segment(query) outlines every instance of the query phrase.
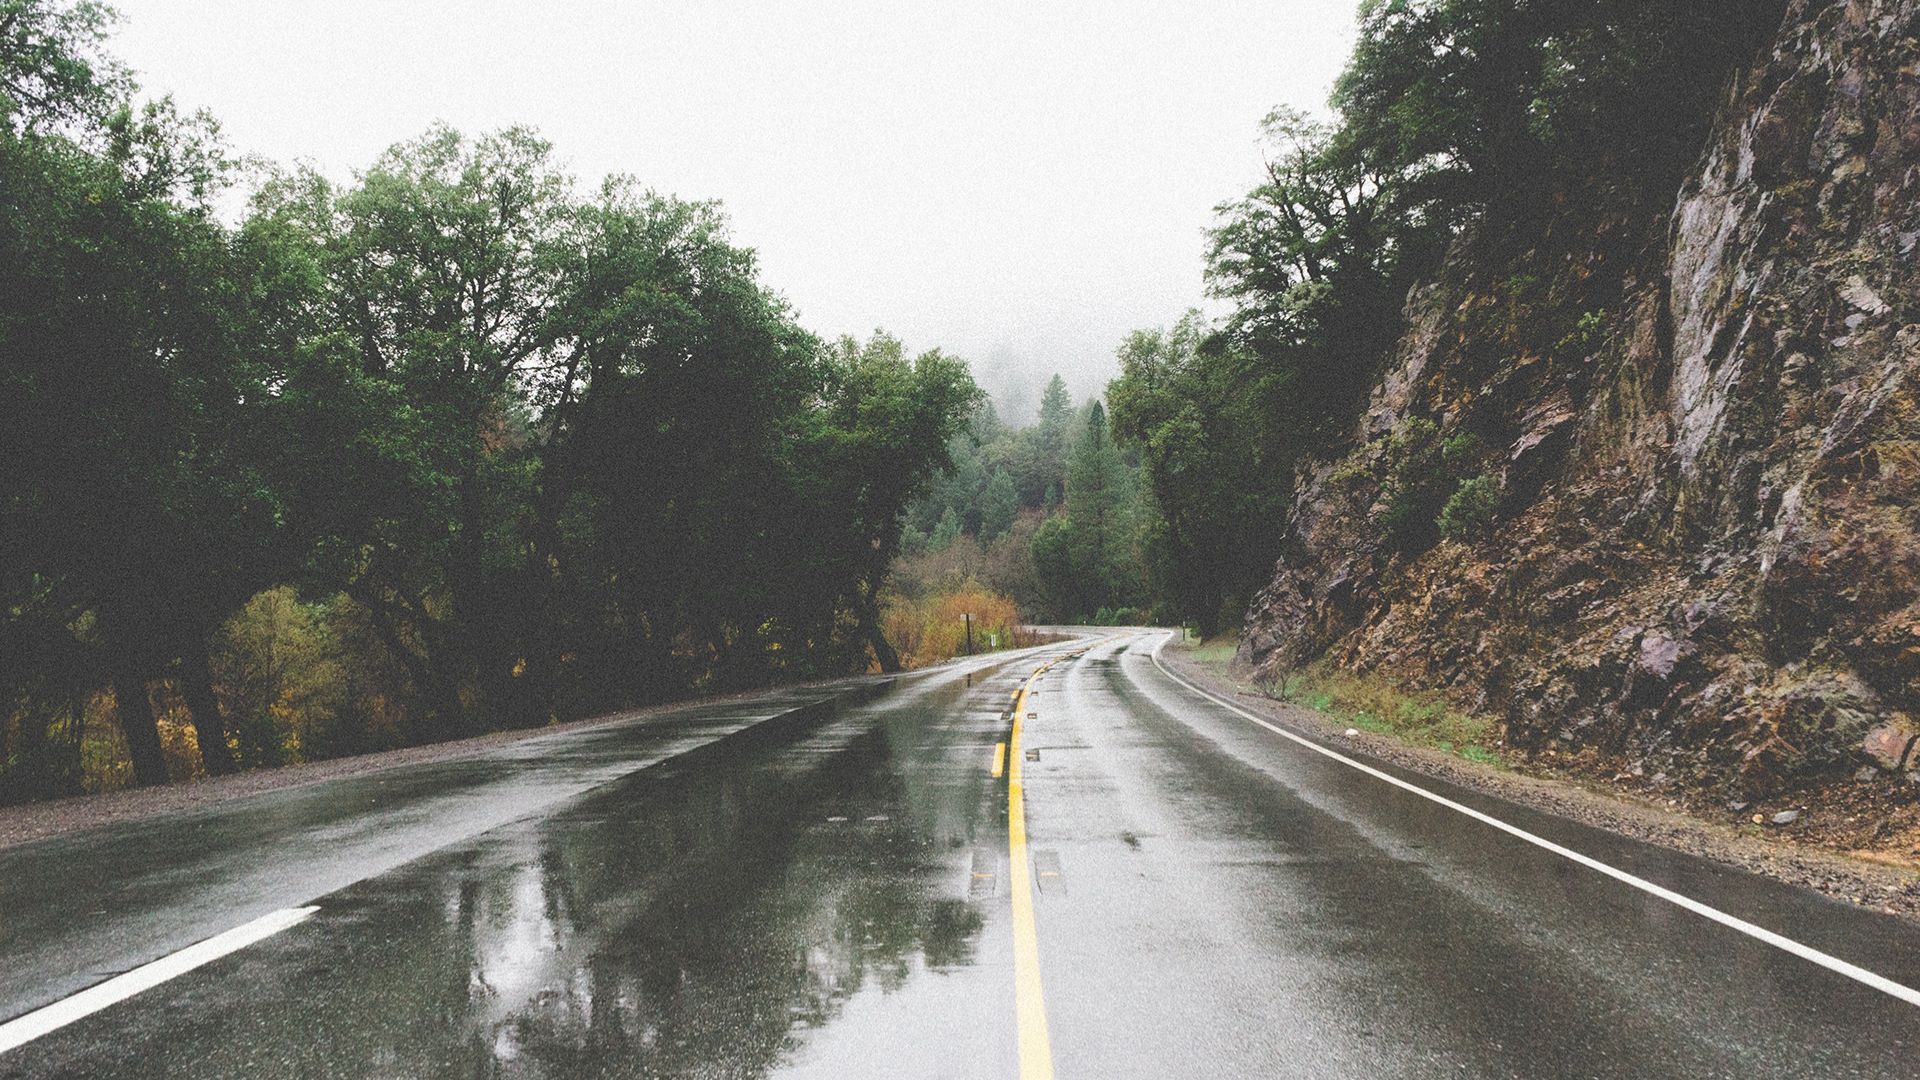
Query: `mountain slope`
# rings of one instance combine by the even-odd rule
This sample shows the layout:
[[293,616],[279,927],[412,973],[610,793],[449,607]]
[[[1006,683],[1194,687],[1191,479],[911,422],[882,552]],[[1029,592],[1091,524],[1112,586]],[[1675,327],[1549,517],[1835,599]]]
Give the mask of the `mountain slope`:
[[1573,198],[1551,219],[1462,239],[1439,277],[1408,296],[1405,333],[1346,454],[1303,471],[1275,575],[1248,612],[1241,659],[1268,671],[1320,659],[1452,692],[1506,721],[1511,745],[1589,750],[1686,784],[1766,792],[1862,764],[1875,729],[1907,730],[1920,703],[1920,101],[1920,0],[1794,0],[1770,49],[1730,80],[1697,165],[1679,188],[1623,203]]

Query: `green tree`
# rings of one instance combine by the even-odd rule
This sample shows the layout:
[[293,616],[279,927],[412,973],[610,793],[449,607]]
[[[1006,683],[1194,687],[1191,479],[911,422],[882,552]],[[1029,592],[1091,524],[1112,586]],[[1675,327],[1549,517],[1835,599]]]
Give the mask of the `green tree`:
[[[808,585],[845,581],[829,573],[803,575],[795,560],[827,557],[795,537],[799,477],[787,446],[810,437],[832,374],[817,340],[795,324],[785,304],[759,281],[752,252],[733,243],[718,206],[654,196],[617,181],[585,210],[583,240],[569,273],[561,372],[542,408],[550,429],[538,482],[538,556],[529,573],[552,561],[572,570],[550,603],[555,624],[572,623],[533,666],[557,669],[563,655],[599,655],[587,683],[617,689],[623,697],[652,697],[702,678],[746,683],[764,676],[769,623],[814,625],[828,618]],[[578,621],[588,612],[607,613],[601,621]]]
[[1027,431],[1016,466],[1018,473],[1016,477],[1025,505],[1037,507],[1050,506],[1059,502],[1064,484],[1067,451],[1073,414],[1072,400],[1063,378],[1056,373],[1050,379],[1043,392],[1037,425]]
[[1020,510],[1019,493],[1009,472],[1001,470],[994,472],[982,496],[980,535],[983,540],[997,539],[1010,529]]
[[259,351],[244,272],[210,206],[226,167],[208,119],[181,115],[165,100],[136,107],[120,96],[132,88],[117,67],[96,55],[105,9],[18,2],[0,6],[0,177],[9,206],[0,223],[0,449],[10,463],[0,508],[9,541],[0,574],[7,630],[22,655],[59,656],[67,687],[28,692],[72,696],[75,683],[101,678],[112,683],[137,783],[168,780],[147,684],[168,674],[180,679],[209,773],[232,769],[226,733],[206,675],[207,635],[230,608],[272,575],[279,559],[275,508],[259,473],[260,415],[273,372]]
[[1079,439],[1075,442],[1067,477],[1067,490],[1063,510],[1046,521],[1032,540],[1032,556],[1046,605],[1057,619],[1087,619],[1100,610],[1131,604],[1137,598],[1131,546],[1133,537],[1130,491],[1125,463],[1111,441],[1104,406],[1097,400],[1091,403]]
[[952,545],[960,536],[962,531],[959,517],[952,506],[948,506],[931,535],[929,541],[930,550],[941,551]]
[[1258,361],[1233,349],[1194,312],[1168,331],[1138,331],[1120,351],[1122,373],[1108,388],[1116,437],[1140,452],[1149,512],[1145,543],[1147,568],[1153,591],[1175,618],[1192,621],[1209,637],[1237,615],[1269,571],[1288,492],[1294,444],[1270,427],[1285,417],[1248,388],[1258,385]]
[[[1297,450],[1320,447],[1344,437],[1400,327],[1396,306],[1415,270],[1399,258],[1410,237],[1426,243],[1419,221],[1387,217],[1386,201],[1394,180],[1354,164],[1329,127],[1284,108],[1269,115],[1263,127],[1268,155],[1266,180],[1243,198],[1217,207],[1218,224],[1209,234],[1207,277],[1210,294],[1233,305],[1222,329],[1225,348],[1239,355],[1249,393],[1277,418],[1265,431]],[[1284,456],[1278,444],[1262,448],[1269,457]]]
[[908,360],[900,341],[882,334],[863,344],[844,338],[828,350],[823,410],[814,418],[796,459],[805,477],[796,519],[802,525],[797,534],[812,552],[815,580],[830,584],[833,599],[853,611],[863,650],[869,648],[882,670],[899,670],[901,660],[881,632],[878,592],[899,549],[902,516],[910,500],[938,473],[951,465],[949,446],[982,396],[964,362],[934,350]]
[[[568,179],[552,167],[549,145],[522,129],[470,141],[443,127],[426,135],[388,150],[351,188],[337,190],[312,174],[287,176],[263,191],[256,205],[257,233],[303,236],[315,255],[326,338],[313,344],[335,392],[369,408],[335,410],[345,436],[387,412],[400,411],[408,441],[352,462],[385,483],[355,483],[353,473],[304,477],[313,484],[292,493],[296,513],[331,561],[322,572],[364,605],[426,700],[421,738],[472,730],[480,721],[470,705],[516,712],[511,674],[525,656],[521,616],[538,602],[510,551],[523,542],[519,512],[535,469],[528,451],[527,404],[558,372],[555,320],[575,220]],[[334,504],[343,483],[373,496]],[[351,349],[352,373],[341,370],[344,349]]]
[[[1729,65],[1745,62],[1776,29],[1783,5],[1775,0],[1700,0],[1682,5],[1653,0],[1554,0],[1517,4],[1500,0],[1368,0],[1362,6],[1358,42],[1333,96],[1344,123],[1341,139],[1346,154],[1374,172],[1395,177],[1394,216],[1460,222],[1499,207],[1498,227],[1530,227],[1575,185],[1612,198],[1650,183],[1662,191],[1698,152],[1698,138]],[[1588,183],[1603,176],[1627,181],[1622,185]]]
[[0,117],[12,135],[52,134],[64,129],[97,129],[132,96],[132,80],[123,66],[104,52],[104,43],[115,16],[109,6],[92,2],[65,4],[40,0],[0,0]]

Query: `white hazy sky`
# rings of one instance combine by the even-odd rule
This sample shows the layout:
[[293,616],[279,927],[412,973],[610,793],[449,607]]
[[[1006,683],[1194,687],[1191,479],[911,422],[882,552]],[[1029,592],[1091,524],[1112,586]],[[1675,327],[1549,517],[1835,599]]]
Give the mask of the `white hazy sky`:
[[765,276],[815,332],[863,334],[883,326],[917,349],[937,345],[966,357],[1007,405],[1032,402],[1020,389],[1059,369],[1080,397],[1097,391],[1114,369],[1113,351],[1129,329],[1167,323],[1202,299],[1202,235],[1214,206],[1258,181],[1257,121],[1277,103],[1319,110],[1352,42],[1355,0],[1108,0],[1088,3],[901,0],[892,3],[336,0],[111,0],[125,18],[114,47],[153,91],[214,112],[236,149],[284,161],[304,158],[341,179],[437,119],[471,132],[524,122],[554,141],[559,158],[586,180],[621,171],[664,193],[724,201],[740,241],[759,250]]

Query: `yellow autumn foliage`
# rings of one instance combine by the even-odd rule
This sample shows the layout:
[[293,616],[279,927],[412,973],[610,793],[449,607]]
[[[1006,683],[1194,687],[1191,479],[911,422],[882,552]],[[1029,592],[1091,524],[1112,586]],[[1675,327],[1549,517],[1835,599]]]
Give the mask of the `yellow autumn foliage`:
[[896,594],[885,599],[882,614],[883,630],[908,667],[924,666],[966,653],[966,615],[972,614],[975,653],[1026,646],[1037,642],[1036,634],[1022,625],[1016,604],[1010,599],[973,583],[969,583],[915,599]]

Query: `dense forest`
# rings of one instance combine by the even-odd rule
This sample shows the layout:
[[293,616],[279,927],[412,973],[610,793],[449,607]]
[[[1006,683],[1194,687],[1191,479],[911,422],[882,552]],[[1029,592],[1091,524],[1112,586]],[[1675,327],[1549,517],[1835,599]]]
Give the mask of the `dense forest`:
[[1056,374],[1046,385],[1037,415],[1026,427],[1002,423],[991,402],[982,402],[948,448],[952,466],[935,478],[907,508],[900,556],[888,580],[888,601],[906,611],[962,592],[998,597],[1032,623],[1114,625],[1147,622],[1153,593],[1141,570],[1141,547],[1147,525],[1138,454],[1119,447],[1100,399],[1074,404],[1062,379]]
[[345,185],[300,168],[251,177],[245,213],[231,223],[215,207],[245,179],[208,118],[145,100],[104,48],[112,14],[97,4],[7,0],[0,7],[0,470],[0,795],[17,799],[207,773],[530,725],[672,695],[898,664],[880,628],[879,594],[910,498],[939,469],[980,397],[963,362],[935,351],[912,357],[893,339],[822,341],[799,327],[715,206],[657,195],[619,177],[586,189],[555,167],[549,145],[524,129],[471,137],[440,128],[391,149]]

